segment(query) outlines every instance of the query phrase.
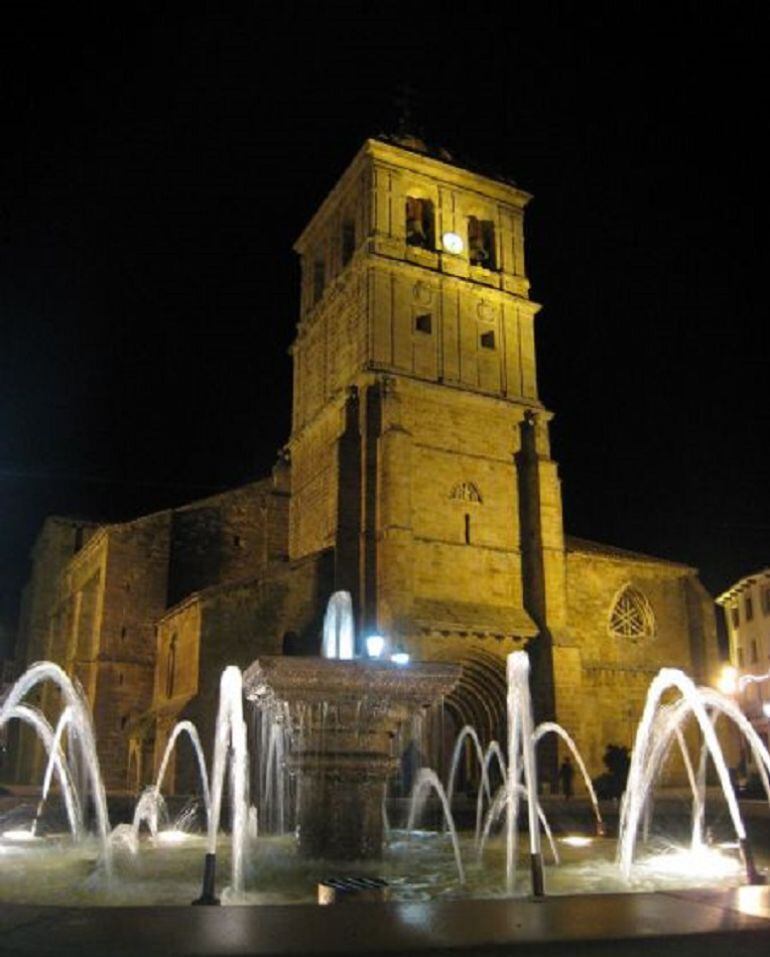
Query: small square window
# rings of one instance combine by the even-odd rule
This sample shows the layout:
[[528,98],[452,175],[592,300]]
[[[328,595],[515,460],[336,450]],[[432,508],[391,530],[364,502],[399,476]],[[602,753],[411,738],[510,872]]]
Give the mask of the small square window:
[[495,334],[492,330],[481,334],[480,339],[480,343],[482,348],[493,350],[495,349]]
[[426,314],[422,314],[415,317],[414,325],[415,331],[427,334],[432,334],[432,315],[428,313]]

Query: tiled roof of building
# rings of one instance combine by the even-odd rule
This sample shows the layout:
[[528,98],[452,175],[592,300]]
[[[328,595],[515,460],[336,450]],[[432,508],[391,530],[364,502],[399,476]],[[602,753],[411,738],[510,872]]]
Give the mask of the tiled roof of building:
[[736,599],[739,594],[760,580],[770,578],[770,567],[766,567],[743,577],[733,584],[715,599],[718,604],[723,604]]

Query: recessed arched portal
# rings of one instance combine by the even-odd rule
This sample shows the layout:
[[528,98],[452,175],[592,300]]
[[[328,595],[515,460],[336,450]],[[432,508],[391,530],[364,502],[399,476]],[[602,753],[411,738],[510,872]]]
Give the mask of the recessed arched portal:
[[[484,749],[493,740],[498,741],[504,752],[506,745],[506,679],[504,658],[478,649],[474,649],[455,661],[462,666],[462,674],[457,685],[444,701],[445,714],[443,751],[441,773],[445,774],[448,768],[452,748],[457,735],[465,725],[474,726]],[[477,759],[468,746],[459,772],[458,791],[469,785],[476,787],[480,779],[480,770]]]

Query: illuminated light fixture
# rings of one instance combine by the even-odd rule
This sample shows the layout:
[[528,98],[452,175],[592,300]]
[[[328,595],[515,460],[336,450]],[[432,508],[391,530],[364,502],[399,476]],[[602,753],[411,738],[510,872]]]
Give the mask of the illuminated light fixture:
[[385,647],[385,637],[375,634],[367,637],[366,640],[366,649],[368,657],[373,658],[379,658],[382,654]]
[[736,668],[730,665],[725,665],[722,670],[716,684],[718,689],[722,694],[729,695],[733,695],[736,693],[738,684],[738,674]]
[[390,660],[394,663],[401,666],[409,664],[410,658],[408,653],[401,651],[391,654]]
[[697,848],[676,850],[652,856],[640,862],[640,866],[649,871],[660,874],[717,878],[727,878],[739,872],[742,865],[735,856],[722,854],[719,850],[703,845]]
[[762,706],[762,710],[765,717],[770,718],[770,702],[765,702]]
[[166,844],[180,844],[185,842],[190,839],[191,835],[181,830],[170,829],[158,832],[156,839],[159,843]]
[[464,244],[462,238],[457,234],[453,232],[445,232],[442,237],[442,244],[444,249],[451,254],[458,255],[462,253],[464,248]]
[[560,839],[560,842],[572,847],[585,847],[592,844],[592,840],[590,837],[578,835],[570,835]]

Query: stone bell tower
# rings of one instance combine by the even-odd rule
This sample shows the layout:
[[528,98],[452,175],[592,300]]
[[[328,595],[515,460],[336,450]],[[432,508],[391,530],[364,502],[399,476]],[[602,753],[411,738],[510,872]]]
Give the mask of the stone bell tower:
[[351,591],[361,634],[379,632],[417,657],[464,662],[463,688],[454,704],[457,721],[470,721],[493,734],[501,718],[502,666],[507,653],[526,644],[534,654],[537,707],[543,717],[554,713],[552,645],[565,630],[564,551],[560,484],[549,450],[548,419],[537,395],[534,325],[539,306],[530,300],[524,260],[523,217],[529,196],[510,182],[461,168],[446,152],[432,153],[419,139],[368,139],[295,244],[302,261],[301,315],[293,348],[294,374],[290,556],[295,560],[327,550],[334,551],[336,587]]

